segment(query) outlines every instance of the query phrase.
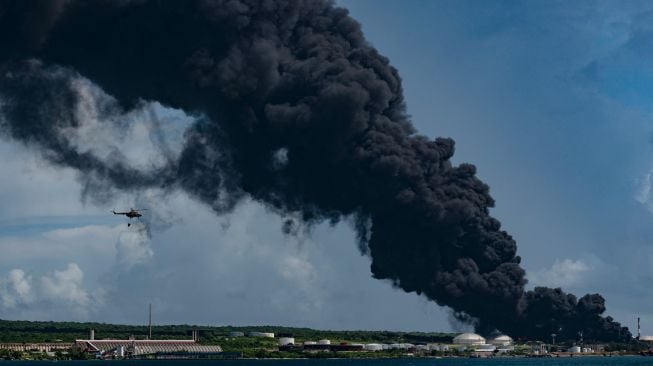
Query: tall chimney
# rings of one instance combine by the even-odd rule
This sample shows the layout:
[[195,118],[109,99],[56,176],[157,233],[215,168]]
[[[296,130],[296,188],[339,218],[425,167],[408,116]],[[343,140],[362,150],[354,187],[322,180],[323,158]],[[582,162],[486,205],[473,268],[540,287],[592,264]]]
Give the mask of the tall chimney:
[[638,317],[637,320],[637,340],[639,340],[641,335],[640,330],[640,317]]
[[150,302],[149,307],[149,337],[148,339],[152,340],[152,305]]
[[89,340],[94,340],[95,334],[95,330],[91,328],[89,332]]
[[198,342],[199,342],[199,330],[195,328],[192,331],[192,337],[193,341]]

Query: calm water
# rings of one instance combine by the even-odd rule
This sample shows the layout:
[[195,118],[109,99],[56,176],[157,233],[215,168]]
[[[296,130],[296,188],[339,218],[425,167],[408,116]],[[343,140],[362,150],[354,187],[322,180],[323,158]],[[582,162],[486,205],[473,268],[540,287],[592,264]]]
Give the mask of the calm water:
[[54,362],[42,361],[10,361],[4,362],[0,361],[0,365],[6,364],[29,365],[86,366],[123,366],[127,365],[144,366],[265,366],[282,366],[286,365],[295,366],[444,366],[448,365],[457,366],[564,366],[592,366],[625,365],[629,366],[646,365],[653,365],[653,357],[631,356],[633,357],[590,357],[535,359],[408,359],[378,360],[218,360],[214,361],[202,360],[195,360],[189,361],[185,360],[151,361],[147,360],[133,361],[67,361]]

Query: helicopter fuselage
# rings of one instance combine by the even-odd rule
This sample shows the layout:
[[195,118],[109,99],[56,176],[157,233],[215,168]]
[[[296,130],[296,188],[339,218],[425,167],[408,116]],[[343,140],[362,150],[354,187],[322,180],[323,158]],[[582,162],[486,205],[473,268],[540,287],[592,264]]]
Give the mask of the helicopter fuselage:
[[138,212],[138,211],[120,212],[114,212],[116,211],[112,212],[116,215],[124,215],[131,219],[134,218],[142,217],[142,213]]

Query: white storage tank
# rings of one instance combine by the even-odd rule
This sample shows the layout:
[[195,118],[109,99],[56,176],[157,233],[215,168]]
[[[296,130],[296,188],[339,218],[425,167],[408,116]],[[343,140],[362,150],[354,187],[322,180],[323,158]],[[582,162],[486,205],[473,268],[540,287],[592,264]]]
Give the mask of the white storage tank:
[[500,335],[490,339],[488,343],[497,346],[508,346],[512,344],[514,340],[510,337],[506,335]]
[[314,341],[306,341],[302,344],[307,345],[315,345],[318,343]]
[[653,342],[653,336],[649,335],[642,335],[644,336],[640,336],[639,340],[645,342]]
[[573,353],[581,353],[581,347],[577,346],[573,346],[569,348],[568,352]]
[[381,344],[369,343],[371,344],[366,344],[364,345],[364,349],[368,351],[379,351],[383,350],[383,348]]
[[471,333],[462,333],[454,338],[453,341],[454,344],[467,345],[482,345],[486,343],[486,339],[481,336],[477,334]]
[[319,340],[318,343],[320,345],[329,345],[331,344],[330,340],[326,339],[321,339],[323,340]]
[[280,337],[279,340],[279,346],[295,345],[295,339],[292,337]]
[[248,335],[251,337],[261,337],[270,338],[274,338],[275,334],[274,333],[264,332],[250,332]]

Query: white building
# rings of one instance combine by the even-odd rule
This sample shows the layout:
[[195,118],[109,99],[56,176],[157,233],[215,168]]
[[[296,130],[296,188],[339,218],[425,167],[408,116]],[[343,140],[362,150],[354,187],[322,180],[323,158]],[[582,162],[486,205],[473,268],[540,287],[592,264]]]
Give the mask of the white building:
[[453,338],[453,343],[459,345],[481,345],[486,344],[486,342],[485,338],[477,334],[471,333],[463,333]]
[[489,344],[484,344],[482,345],[478,345],[478,346],[474,348],[474,352],[492,353],[493,352],[497,349],[496,346]]
[[433,344],[433,343],[428,345],[429,350],[434,351],[449,351],[449,347],[448,345],[438,344]]

